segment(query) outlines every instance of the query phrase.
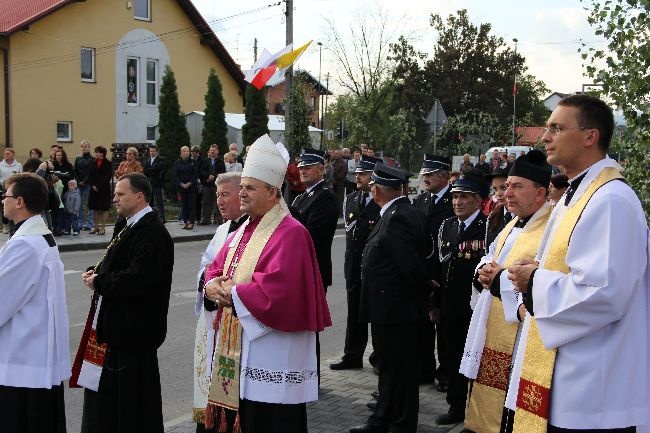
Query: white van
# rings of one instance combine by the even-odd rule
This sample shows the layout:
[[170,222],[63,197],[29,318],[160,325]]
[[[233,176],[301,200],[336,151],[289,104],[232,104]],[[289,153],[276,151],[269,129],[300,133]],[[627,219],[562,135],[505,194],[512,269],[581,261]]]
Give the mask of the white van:
[[493,155],[493,152],[497,151],[500,155],[507,152],[508,156],[513,153],[518,158],[522,153],[527,153],[534,148],[530,146],[508,146],[506,147],[492,147],[485,153],[487,161],[490,161]]

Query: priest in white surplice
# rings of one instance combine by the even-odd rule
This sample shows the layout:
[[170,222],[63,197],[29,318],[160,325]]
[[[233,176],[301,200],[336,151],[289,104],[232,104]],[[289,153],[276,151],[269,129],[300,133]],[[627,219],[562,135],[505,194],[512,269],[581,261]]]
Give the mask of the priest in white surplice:
[[[223,401],[229,398],[228,392],[233,391],[231,381],[239,381],[239,402],[217,405],[239,409],[240,430],[247,433],[266,432],[302,433],[307,431],[306,402],[317,400],[318,394],[316,367],[316,333],[331,325],[331,322],[312,241],[306,229],[288,213],[280,192],[289,159],[288,154],[281,143],[276,144],[266,135],[257,140],[251,147],[242,173],[240,197],[242,211],[249,215],[249,219],[223,247],[206,273],[206,295],[224,307],[233,306],[232,314],[227,308],[218,314],[223,318],[235,314],[243,331],[241,335],[241,355],[223,363],[219,344],[224,341],[235,346],[238,344],[238,333],[232,338],[233,330],[237,330],[236,320],[221,319],[209,402],[213,402],[213,388],[228,390],[220,396]],[[235,379],[227,372],[231,365],[241,367]]]
[[47,185],[42,178],[30,173],[19,173],[11,176],[5,183],[5,191],[2,197],[5,216],[16,223],[16,232],[0,250],[0,292],[2,297],[0,307],[0,432],[45,433],[62,433],[66,431],[63,382],[70,377],[68,322],[63,265],[53,236],[40,215],[46,205],[48,196]]
[[647,423],[650,415],[648,404],[648,230],[643,210],[635,193],[621,178],[617,164],[606,156],[614,125],[611,109],[598,99],[587,95],[573,95],[561,100],[549,119],[543,138],[549,163],[563,167],[570,180],[570,187],[556,206],[550,218],[535,262],[522,261],[509,268],[509,277],[525,296],[526,315],[506,403],[510,407],[516,406],[514,432],[545,432],[603,431],[628,432],[642,431],[636,427]]

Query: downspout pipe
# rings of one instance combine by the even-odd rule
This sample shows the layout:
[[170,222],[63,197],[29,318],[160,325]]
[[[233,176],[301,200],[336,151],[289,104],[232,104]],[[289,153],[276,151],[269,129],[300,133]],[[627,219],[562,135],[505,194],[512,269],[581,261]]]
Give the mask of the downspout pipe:
[[5,147],[12,147],[10,141],[11,134],[10,133],[10,108],[9,85],[9,57],[7,48],[1,48],[3,53],[3,66],[4,64],[3,72],[4,94],[4,101],[5,123]]

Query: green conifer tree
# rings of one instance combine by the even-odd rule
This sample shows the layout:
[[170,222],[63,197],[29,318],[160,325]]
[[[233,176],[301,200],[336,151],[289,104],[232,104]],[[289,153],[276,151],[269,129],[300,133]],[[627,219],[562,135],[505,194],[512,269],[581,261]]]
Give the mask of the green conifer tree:
[[207,91],[205,95],[205,115],[203,119],[203,124],[201,148],[203,153],[207,152],[212,144],[217,144],[219,149],[220,155],[224,155],[228,150],[228,146],[227,135],[228,129],[225,117],[224,107],[225,103],[223,95],[222,85],[214,69],[211,68],[207,83]]
[[292,138],[291,149],[289,149],[291,154],[299,154],[302,148],[311,147],[311,138],[309,134],[309,117],[307,111],[307,104],[305,98],[305,94],[304,85],[299,81],[294,83],[290,96],[292,107],[292,113],[290,129]]
[[251,145],[256,139],[265,134],[269,134],[268,123],[268,113],[266,99],[264,93],[264,89],[258,90],[249,83],[246,88],[245,98],[246,102],[245,115],[246,123],[242,126],[243,146]]
[[166,190],[169,196],[173,196],[175,192],[172,169],[174,161],[178,158],[181,146],[190,146],[190,139],[186,124],[184,115],[181,111],[178,96],[177,88],[174,74],[169,65],[166,64],[160,91],[158,131],[159,137],[156,143],[159,149],[161,155],[167,163],[166,172]]

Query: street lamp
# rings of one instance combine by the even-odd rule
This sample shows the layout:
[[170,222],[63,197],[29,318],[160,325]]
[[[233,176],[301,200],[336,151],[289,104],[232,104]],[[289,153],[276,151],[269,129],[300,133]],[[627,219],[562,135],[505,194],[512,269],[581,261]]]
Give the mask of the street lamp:
[[322,44],[320,41],[316,43],[319,47],[319,67],[318,86],[319,98],[318,113],[318,117],[319,129],[321,130],[320,135],[320,146],[322,147],[323,142],[322,113],[322,87],[321,78],[322,56]]
[[513,112],[512,135],[512,146],[516,145],[515,140],[515,133],[516,111],[516,104],[517,82],[517,74],[516,63],[517,45],[518,39],[513,37],[513,42],[515,43],[514,56],[515,58],[513,63],[515,64],[514,82],[513,87]]

